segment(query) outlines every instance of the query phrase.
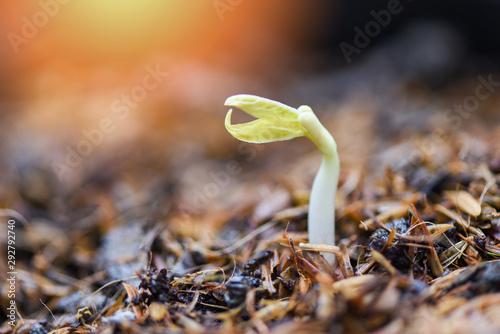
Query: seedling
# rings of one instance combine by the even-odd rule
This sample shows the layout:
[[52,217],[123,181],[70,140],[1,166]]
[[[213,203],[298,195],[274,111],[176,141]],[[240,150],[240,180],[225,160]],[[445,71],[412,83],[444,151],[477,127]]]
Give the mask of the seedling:
[[[312,186],[309,205],[308,220],[308,231],[309,243],[335,245],[335,198],[337,187],[340,167],[336,143],[331,134],[325,129],[309,106],[301,106],[296,109],[275,101],[252,95],[241,94],[232,96],[226,100],[225,105],[239,108],[258,119],[247,123],[231,125],[232,108],[227,114],[225,120],[225,127],[231,135],[242,141],[253,143],[264,143],[287,140],[298,137],[304,136],[312,140],[321,152],[323,156],[321,165]],[[335,259],[334,254],[323,254],[328,261],[333,264]]]

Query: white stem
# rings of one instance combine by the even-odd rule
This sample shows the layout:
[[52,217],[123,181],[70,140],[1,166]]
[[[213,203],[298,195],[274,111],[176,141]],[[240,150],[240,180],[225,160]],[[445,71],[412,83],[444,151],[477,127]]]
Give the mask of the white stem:
[[[308,223],[308,232],[309,242],[322,244],[335,245],[335,199],[339,176],[340,165],[335,141],[331,135],[320,122],[309,106],[302,106],[298,109],[300,113],[299,121],[303,127],[307,130],[308,136],[316,145],[323,154],[322,163],[313,183],[309,204]],[[335,262],[335,255],[328,253],[323,253],[323,255],[332,266]]]
[[[339,175],[339,160],[337,155],[323,157],[321,165],[312,185],[309,207],[308,220],[308,237],[310,243],[314,243],[331,245],[335,245],[335,199]],[[335,254],[323,253],[323,255],[329,263],[333,265],[335,261]]]

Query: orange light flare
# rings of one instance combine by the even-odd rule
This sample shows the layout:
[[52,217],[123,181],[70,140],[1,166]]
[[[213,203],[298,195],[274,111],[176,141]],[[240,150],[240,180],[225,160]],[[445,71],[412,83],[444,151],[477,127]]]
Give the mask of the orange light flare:
[[19,63],[33,63],[43,67],[47,63],[64,61],[79,67],[104,63],[117,64],[142,61],[151,55],[157,54],[195,58],[201,57],[210,58],[215,54],[226,53],[236,61],[240,58],[268,58],[273,49],[282,45],[278,39],[293,39],[292,35],[305,29],[300,24],[301,15],[308,6],[292,4],[282,0],[270,3],[245,0],[212,0],[208,1],[164,0],[87,0],[83,1],[63,0],[41,0],[34,2],[0,3],[1,14],[0,31],[7,36],[10,47],[4,48],[5,55]]
[[[183,50],[192,43],[196,43],[197,33],[210,22],[210,10],[210,2],[197,2],[197,6],[192,6],[189,1],[177,0],[162,1],[156,0],[147,1],[135,0],[87,0],[83,1],[53,0],[42,0],[29,7],[24,6],[23,15],[19,16],[18,26],[11,29],[29,41],[20,41],[18,53],[25,51],[37,51],[47,58],[58,59],[66,57],[75,62],[81,61],[100,62],[104,61],[117,62],[127,61],[145,57],[149,53],[158,52],[163,49],[173,53]],[[33,44],[39,44],[40,48],[33,49]],[[34,29],[39,31],[31,33]],[[31,28],[25,28],[31,24]]]
[[[147,91],[147,98],[138,102],[125,119],[117,121],[115,134],[124,133],[140,118],[141,124],[156,113],[166,116],[156,123],[172,122],[172,111],[165,108],[165,101],[176,96],[195,101],[193,95],[199,93],[193,87],[205,90],[199,96],[213,96],[214,87],[218,89],[217,101],[223,101],[225,96],[234,93],[223,87],[220,75],[231,68],[249,68],[260,63],[275,64],[280,61],[278,50],[284,45],[283,41],[300,28],[298,24],[303,6],[293,5],[283,0],[272,2],[255,2],[251,0],[218,0],[198,1],[176,0],[40,0],[32,2],[0,2],[0,33],[6,36],[8,45],[0,50],[5,68],[11,68],[4,77],[4,81],[17,86],[27,104],[23,114],[32,126],[47,128],[48,134],[65,130],[79,134],[82,128],[91,128],[104,117],[117,116],[113,111],[113,102],[123,94],[128,94],[148,76],[147,68],[160,68],[173,74],[154,90]],[[209,66],[214,60],[222,70],[204,71],[202,66]],[[201,73],[189,73],[198,68],[202,69]],[[165,59],[170,63],[170,67],[160,62]]]

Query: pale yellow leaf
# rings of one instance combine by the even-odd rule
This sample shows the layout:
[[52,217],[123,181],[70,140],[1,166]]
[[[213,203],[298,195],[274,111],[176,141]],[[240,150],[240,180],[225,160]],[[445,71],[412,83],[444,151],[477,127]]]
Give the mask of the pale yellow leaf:
[[244,111],[255,118],[264,119],[270,119],[275,118],[283,120],[297,121],[299,114],[298,110],[282,103],[258,96],[245,94],[240,94],[229,97],[225,102],[226,106],[236,107]]
[[253,116],[258,116],[259,119],[246,123],[231,125],[232,108],[227,114],[225,120],[225,125],[228,132],[236,138],[242,141],[254,143],[264,143],[287,140],[305,135],[305,130],[298,120],[298,115],[285,108],[281,107],[277,101],[274,108],[269,107],[273,101],[265,99],[263,106],[257,103],[247,105],[241,104],[236,104],[239,108]]

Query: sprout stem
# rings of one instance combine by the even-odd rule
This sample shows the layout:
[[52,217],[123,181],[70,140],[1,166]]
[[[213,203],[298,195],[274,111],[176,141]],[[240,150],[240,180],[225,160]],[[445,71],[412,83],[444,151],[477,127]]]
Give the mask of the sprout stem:
[[[309,106],[302,106],[297,109],[301,112],[299,118],[299,122],[307,131],[311,140],[315,143],[323,155],[322,162],[318,172],[314,180],[311,191],[308,216],[308,233],[309,243],[335,245],[335,199],[339,176],[340,165],[335,141],[331,135],[319,121]],[[323,253],[321,254],[333,265],[335,261],[335,254]]]
[[[335,206],[334,206],[339,173],[339,160],[337,156],[328,157],[324,155],[318,172],[314,180],[311,191],[308,216],[308,233],[309,243],[320,244],[335,245]],[[324,253],[322,254],[332,265],[335,261],[335,254]]]

